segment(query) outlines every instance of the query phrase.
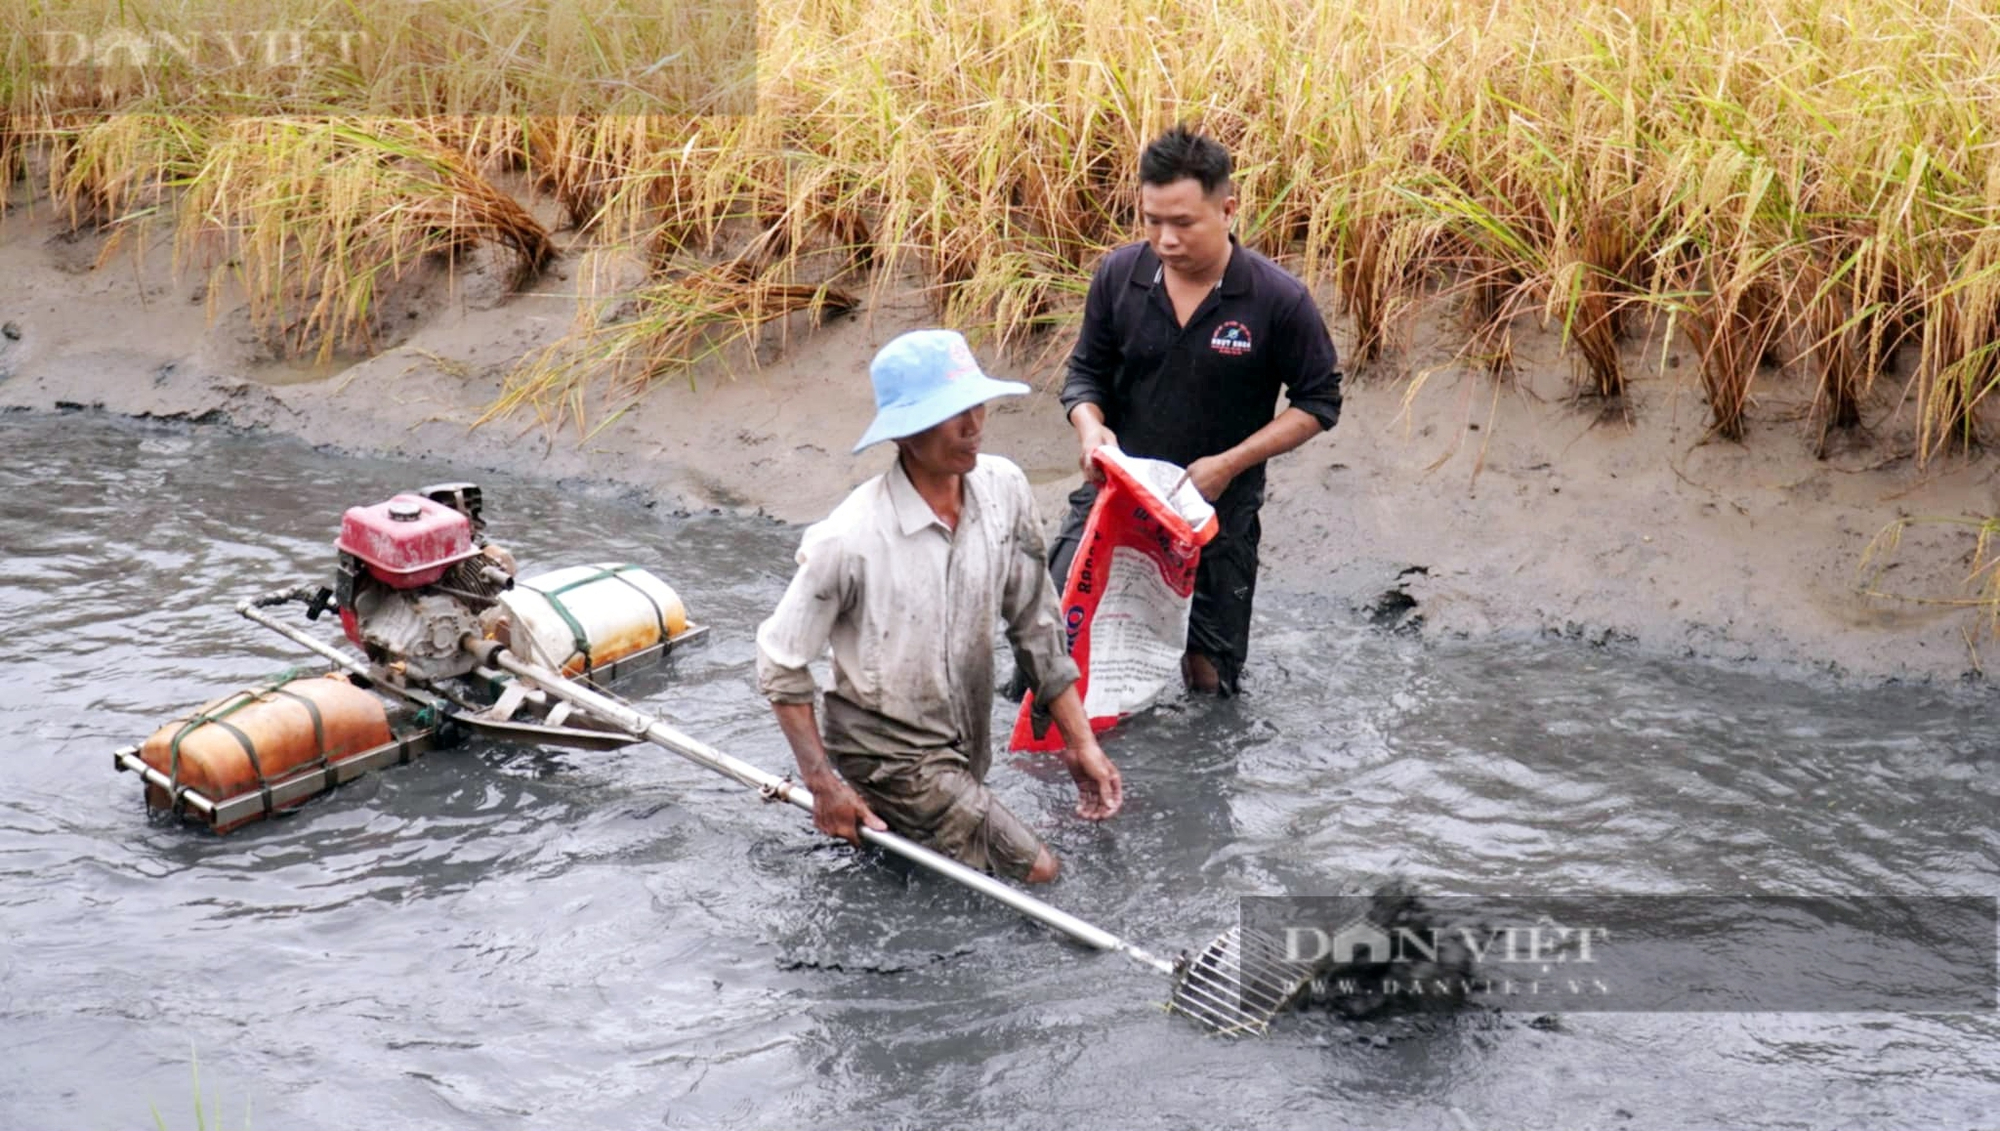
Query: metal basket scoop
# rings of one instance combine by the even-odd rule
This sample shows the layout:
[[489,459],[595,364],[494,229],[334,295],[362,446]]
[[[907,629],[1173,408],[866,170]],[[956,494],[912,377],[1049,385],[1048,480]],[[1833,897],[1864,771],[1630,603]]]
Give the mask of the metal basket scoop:
[[1169,1009],[1183,1014],[1219,1036],[1263,1035],[1277,1015],[1291,1006],[1310,985],[1315,971],[1313,965],[1286,957],[1285,949],[1270,935],[1238,926],[1226,931],[1198,952],[1180,955],[1173,968],[1174,983]]

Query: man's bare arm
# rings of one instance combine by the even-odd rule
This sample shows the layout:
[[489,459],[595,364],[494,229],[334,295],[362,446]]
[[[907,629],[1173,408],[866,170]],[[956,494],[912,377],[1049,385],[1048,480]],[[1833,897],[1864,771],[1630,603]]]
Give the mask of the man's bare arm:
[[1101,405],[1084,401],[1074,406],[1069,413],[1069,419],[1076,433],[1080,447],[1079,464],[1086,478],[1091,482],[1102,485],[1103,476],[1092,460],[1091,453],[1100,445],[1117,442],[1115,434],[1107,427]]
[[[1237,445],[1224,452],[1197,460],[1187,468],[1189,479],[1207,500],[1214,502],[1235,478],[1247,470],[1274,457],[1294,450],[1326,430],[1319,419],[1300,409],[1288,407],[1268,424]],[[1078,405],[1079,412],[1087,406]]]
[[886,832],[887,826],[831,766],[820,737],[813,703],[800,703],[773,703],[773,709],[780,727],[792,749],[803,781],[815,799],[814,824],[821,832],[861,844],[860,825]]
[[1096,740],[1075,685],[1071,684],[1050,703],[1049,712],[1066,745],[1061,757],[1079,790],[1077,815],[1092,820],[1103,820],[1115,815],[1122,806],[1122,779],[1116,767],[1104,753]]

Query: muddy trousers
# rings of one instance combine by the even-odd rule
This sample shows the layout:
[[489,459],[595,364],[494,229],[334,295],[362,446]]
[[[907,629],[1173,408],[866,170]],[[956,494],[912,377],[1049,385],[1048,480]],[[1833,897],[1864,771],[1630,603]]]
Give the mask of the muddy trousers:
[[880,754],[829,752],[836,769],[892,831],[976,869],[1014,880],[1025,880],[1043,849],[1040,839],[993,795],[964,754],[951,746],[929,750]]

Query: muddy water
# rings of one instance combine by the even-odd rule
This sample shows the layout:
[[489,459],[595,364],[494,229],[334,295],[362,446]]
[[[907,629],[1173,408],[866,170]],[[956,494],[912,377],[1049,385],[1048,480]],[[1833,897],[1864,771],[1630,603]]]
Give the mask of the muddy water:
[[[363,780],[289,818],[222,839],[147,820],[133,778],[112,773],[108,753],[205,697],[270,676],[300,656],[227,610],[248,592],[326,575],[339,510],[455,470],[330,458],[292,445],[70,417],[0,418],[0,716],[10,743],[0,774],[0,1116],[20,1128],[194,1127],[194,1060],[212,1127],[1419,1127],[1961,1127],[1987,1120],[2000,1094],[2000,1023],[1988,1014],[1497,1014],[1401,1029],[1295,1016],[1264,1041],[1214,1042],[1159,1012],[1163,980],[1118,959],[1077,950],[952,887],[825,844],[788,807],[763,805],[663,752],[565,753],[477,744]],[[2000,869],[2000,724],[1981,700],[1925,691],[1840,692],[1563,646],[1429,648],[1372,633],[1298,592],[1261,596],[1254,696],[1160,711],[1110,742],[1128,781],[1128,811],[1107,827],[1081,827],[1061,779],[1008,765],[997,787],[1070,861],[1053,900],[1146,945],[1173,951],[1232,922],[1239,895],[1333,892],[1356,876],[1395,871],[1439,890],[1993,894]],[[774,769],[788,758],[752,683],[751,628],[781,590],[795,531],[730,517],[672,517],[620,501],[486,475],[492,532],[532,568],[615,558],[648,563],[673,582],[716,639],[646,691],[648,705],[715,745]]]

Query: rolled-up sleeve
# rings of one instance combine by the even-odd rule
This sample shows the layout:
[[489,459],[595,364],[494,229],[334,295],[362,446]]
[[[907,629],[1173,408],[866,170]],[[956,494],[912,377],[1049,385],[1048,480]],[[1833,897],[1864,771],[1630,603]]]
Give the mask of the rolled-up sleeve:
[[1302,293],[1297,302],[1282,320],[1283,339],[1291,343],[1287,360],[1291,363],[1285,381],[1289,406],[1308,413],[1318,420],[1323,430],[1331,430],[1339,420],[1342,407],[1342,378],[1335,349],[1323,318],[1309,293]]
[[808,665],[825,651],[836,619],[845,601],[844,559],[838,539],[822,537],[809,528],[797,553],[798,569],[774,612],[761,624],[756,634],[758,685],[761,693],[773,703],[812,703],[818,688]]
[[1013,552],[1007,558],[1001,610],[1016,664],[1026,673],[1038,703],[1045,705],[1077,682],[1081,672],[1067,652],[1068,641],[1060,613],[1060,601],[1048,570],[1046,546],[1032,492],[1024,474],[1016,467],[1006,479],[1012,519]]
[[1108,410],[1112,402],[1113,381],[1121,361],[1121,352],[1114,328],[1109,262],[1111,257],[1106,256],[1094,273],[1088,289],[1079,339],[1068,362],[1067,377],[1059,400],[1066,416],[1079,403],[1092,403]]

